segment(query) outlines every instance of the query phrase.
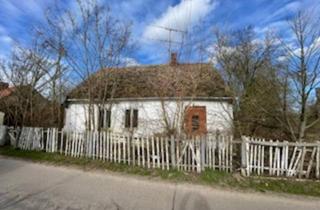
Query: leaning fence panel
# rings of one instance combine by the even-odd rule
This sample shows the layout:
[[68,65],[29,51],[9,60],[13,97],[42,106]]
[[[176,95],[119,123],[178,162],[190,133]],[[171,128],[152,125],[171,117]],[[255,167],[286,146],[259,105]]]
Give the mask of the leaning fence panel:
[[309,178],[319,178],[320,152],[320,142],[312,143],[288,142],[286,141],[282,142],[276,141],[265,141],[264,139],[260,139],[247,137],[243,137],[242,150],[242,174],[248,176],[256,174],[257,175],[284,176],[288,177]]

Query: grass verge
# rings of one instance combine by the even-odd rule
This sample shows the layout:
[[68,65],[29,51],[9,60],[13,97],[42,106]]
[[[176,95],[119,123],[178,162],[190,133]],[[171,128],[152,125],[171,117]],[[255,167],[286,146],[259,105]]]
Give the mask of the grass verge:
[[212,186],[226,187],[228,188],[244,190],[252,190],[262,192],[273,192],[293,194],[299,195],[316,196],[320,197],[320,182],[310,181],[297,181],[293,179],[273,179],[261,177],[257,177],[245,178],[238,175],[240,174],[232,174],[211,170],[207,170],[200,174],[186,173],[181,171],[173,170],[146,169],[141,167],[131,166],[125,164],[105,162],[83,158],[74,158],[54,153],[48,153],[36,151],[26,151],[15,149],[11,147],[0,147],[0,155],[31,160],[35,162],[48,163],[56,165],[73,166],[86,170],[90,170],[99,169],[130,174],[145,176],[152,178],[157,177],[165,180],[169,180],[175,182],[184,182],[202,184]]

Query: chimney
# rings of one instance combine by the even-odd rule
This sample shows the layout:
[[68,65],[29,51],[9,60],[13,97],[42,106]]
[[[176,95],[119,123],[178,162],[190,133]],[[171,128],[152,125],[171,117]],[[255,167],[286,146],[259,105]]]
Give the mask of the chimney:
[[8,88],[9,86],[9,84],[4,82],[1,82],[0,80],[0,91],[1,91]]
[[170,64],[171,65],[178,65],[177,57],[177,53],[171,53]]

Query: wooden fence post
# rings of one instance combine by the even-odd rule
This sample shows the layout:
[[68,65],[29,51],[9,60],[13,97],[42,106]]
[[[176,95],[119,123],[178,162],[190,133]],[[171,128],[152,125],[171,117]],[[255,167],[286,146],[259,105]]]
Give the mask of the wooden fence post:
[[201,158],[200,162],[201,166],[201,170],[204,170],[205,168],[205,158],[206,146],[207,146],[206,142],[206,138],[202,138],[204,137],[202,136],[199,137],[200,149],[200,154]]
[[303,168],[305,159],[306,149],[304,145],[302,148],[302,156],[300,160],[299,168],[298,172],[299,170],[299,176],[298,174],[299,179],[301,179],[303,175]]
[[171,160],[171,164],[173,169],[177,168],[176,167],[176,162],[175,158],[176,156],[175,152],[178,152],[176,151],[175,150],[175,139],[173,135],[172,135],[170,139],[170,146]]
[[247,174],[248,168],[250,166],[246,165],[248,164],[248,152],[247,148],[249,144],[246,138],[246,137],[242,136],[244,137],[241,137],[242,141],[241,146],[241,172],[242,176],[246,176],[250,174]]
[[320,141],[317,141],[317,148],[316,163],[316,178],[319,179],[320,177]]
[[197,173],[201,173],[202,169],[201,155],[200,153],[201,147],[200,143],[201,145],[201,141],[202,140],[198,139],[196,141],[195,147],[194,147],[196,151],[197,168]]

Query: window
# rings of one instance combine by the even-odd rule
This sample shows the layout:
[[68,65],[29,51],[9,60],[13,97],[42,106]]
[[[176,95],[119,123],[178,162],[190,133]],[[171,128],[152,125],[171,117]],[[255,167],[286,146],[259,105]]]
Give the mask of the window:
[[134,109],[133,112],[133,121],[132,119],[133,123],[132,127],[136,128],[137,126],[138,128],[138,110]]
[[131,121],[131,116],[130,118],[131,112],[131,110],[126,110],[125,115],[125,128],[130,128],[131,126],[130,127]]
[[138,110],[136,109],[127,109],[125,112],[125,128],[134,128],[138,127]]
[[109,110],[103,109],[99,109],[99,128],[110,128],[111,126],[111,111]]
[[199,130],[200,124],[199,120],[199,116],[197,115],[193,115],[192,118],[192,131],[196,131]]

